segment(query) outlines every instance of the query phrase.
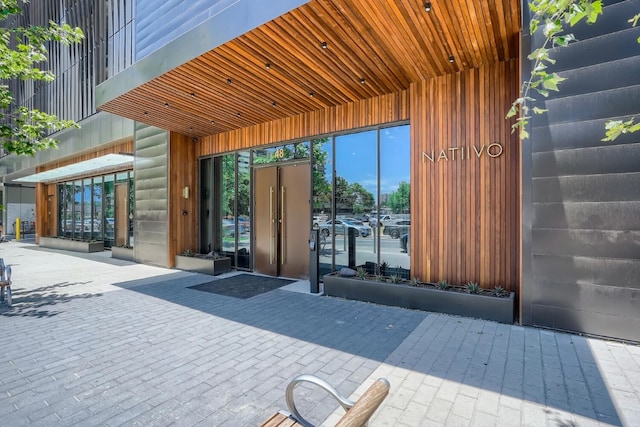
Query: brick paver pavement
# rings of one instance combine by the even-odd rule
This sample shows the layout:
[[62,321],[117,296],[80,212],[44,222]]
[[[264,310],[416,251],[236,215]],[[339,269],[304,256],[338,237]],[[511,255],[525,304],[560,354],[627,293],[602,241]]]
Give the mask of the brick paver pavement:
[[[288,291],[281,289],[243,300],[186,288],[213,279],[208,276],[109,259],[103,254],[77,254],[43,250],[34,245],[12,242],[0,244],[0,257],[13,266],[14,307],[0,306],[0,425],[5,426],[132,426],[248,426],[257,425],[278,409],[285,409],[284,388],[293,377],[306,372],[322,377],[347,396],[357,396],[376,378],[386,376],[392,383],[391,394],[373,418],[372,426],[467,425],[617,425],[640,426],[640,347],[550,331],[374,305]],[[302,412],[315,422],[330,425],[341,413],[334,401],[321,391],[303,386],[296,397]]]

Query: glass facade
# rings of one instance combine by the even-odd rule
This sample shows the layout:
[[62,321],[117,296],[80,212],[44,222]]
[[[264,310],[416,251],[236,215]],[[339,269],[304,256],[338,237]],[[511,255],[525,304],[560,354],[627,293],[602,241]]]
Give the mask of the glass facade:
[[286,144],[202,159],[200,165],[200,253],[217,252],[231,257],[237,269],[252,269],[252,224],[254,220],[251,213],[253,185],[251,167],[266,167],[270,165],[291,164],[308,158],[311,163],[310,199],[312,204],[309,228],[318,228],[321,234],[320,255],[321,275],[345,267],[364,267],[373,272],[410,278],[410,144],[409,125],[399,125],[319,138],[313,140]]
[[200,188],[201,192],[200,209],[200,247],[199,252],[204,254],[213,253],[230,257],[234,266],[240,269],[251,269],[251,232],[250,209],[251,205],[250,152],[240,152],[211,158],[202,159],[200,163]]
[[379,273],[410,278],[410,261],[409,254],[411,213],[410,208],[410,144],[409,125],[399,125],[313,140],[313,207],[312,226],[320,229],[321,239],[320,268],[322,274],[348,267],[352,268],[363,267],[371,273]]
[[[82,179],[58,184],[58,236],[86,241],[103,240],[105,247],[110,247],[116,244],[116,235],[123,237],[118,240],[117,245],[124,246],[133,246],[133,171],[121,173]],[[128,196],[116,204],[116,184],[123,186],[123,193]],[[124,219],[116,225],[116,213]]]

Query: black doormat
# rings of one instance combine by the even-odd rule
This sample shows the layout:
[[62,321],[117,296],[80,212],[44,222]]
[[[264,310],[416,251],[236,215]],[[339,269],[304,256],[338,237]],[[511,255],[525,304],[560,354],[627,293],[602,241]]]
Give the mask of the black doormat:
[[290,280],[266,276],[260,276],[249,274],[240,274],[231,277],[215,280],[210,282],[189,287],[189,289],[193,289],[201,291],[214,293],[226,296],[243,299],[247,299],[266,292],[276,289],[296,281]]

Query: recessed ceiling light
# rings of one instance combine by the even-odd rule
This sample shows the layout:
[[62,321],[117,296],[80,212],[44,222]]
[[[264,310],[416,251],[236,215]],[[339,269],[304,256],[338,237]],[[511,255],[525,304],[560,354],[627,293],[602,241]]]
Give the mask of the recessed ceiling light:
[[265,66],[265,67],[268,71],[271,67],[270,63],[266,63]]
[[310,92],[309,95],[309,97],[314,97],[314,92]]
[[327,49],[328,45],[327,46],[327,42],[322,42],[321,45],[322,49]]
[[361,78],[360,81],[361,84],[365,84],[366,83],[366,79],[365,78]]
[[449,56],[449,62],[453,63],[455,59],[454,56]]
[[239,111],[237,114],[237,117],[241,117],[241,113]]
[[190,95],[193,99],[195,97],[195,93],[192,92]]
[[148,112],[146,111],[145,110],[143,114],[145,115],[148,115]]
[[164,103],[165,108],[166,107],[169,107],[169,104],[168,103]]
[[272,103],[272,107],[277,107],[277,105],[276,101],[273,101]]
[[214,120],[211,120],[211,123],[212,125],[216,123],[215,122]]
[[430,2],[425,2],[424,5],[424,10],[427,12],[431,11],[432,6]]
[[232,79],[230,78],[227,79],[227,84],[231,84],[232,83]]

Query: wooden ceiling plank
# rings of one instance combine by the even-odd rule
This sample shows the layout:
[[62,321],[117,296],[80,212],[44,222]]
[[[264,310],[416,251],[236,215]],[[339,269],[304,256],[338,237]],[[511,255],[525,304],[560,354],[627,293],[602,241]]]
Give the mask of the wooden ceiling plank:
[[405,3],[402,12],[406,17],[406,21],[412,25],[412,30],[418,35],[417,39],[420,49],[429,65],[428,70],[429,74],[424,80],[446,73],[441,62],[436,59],[447,57],[439,40],[439,35],[433,23],[433,16],[430,12],[426,12],[421,4]]
[[[385,93],[391,93],[405,88],[405,82],[389,68],[387,59],[381,57],[370,48],[371,41],[364,38],[365,32],[357,31],[353,23],[349,22],[334,2],[326,1],[322,2],[311,2],[315,7],[315,14],[313,18],[320,28],[324,22],[331,22],[331,31],[324,30],[332,37],[328,40],[332,46],[338,46],[339,52],[347,55],[342,61],[351,63],[353,68],[357,68],[361,77],[378,82],[379,88],[376,94]],[[368,59],[363,62],[363,58]],[[323,21],[322,16],[326,17]]]

